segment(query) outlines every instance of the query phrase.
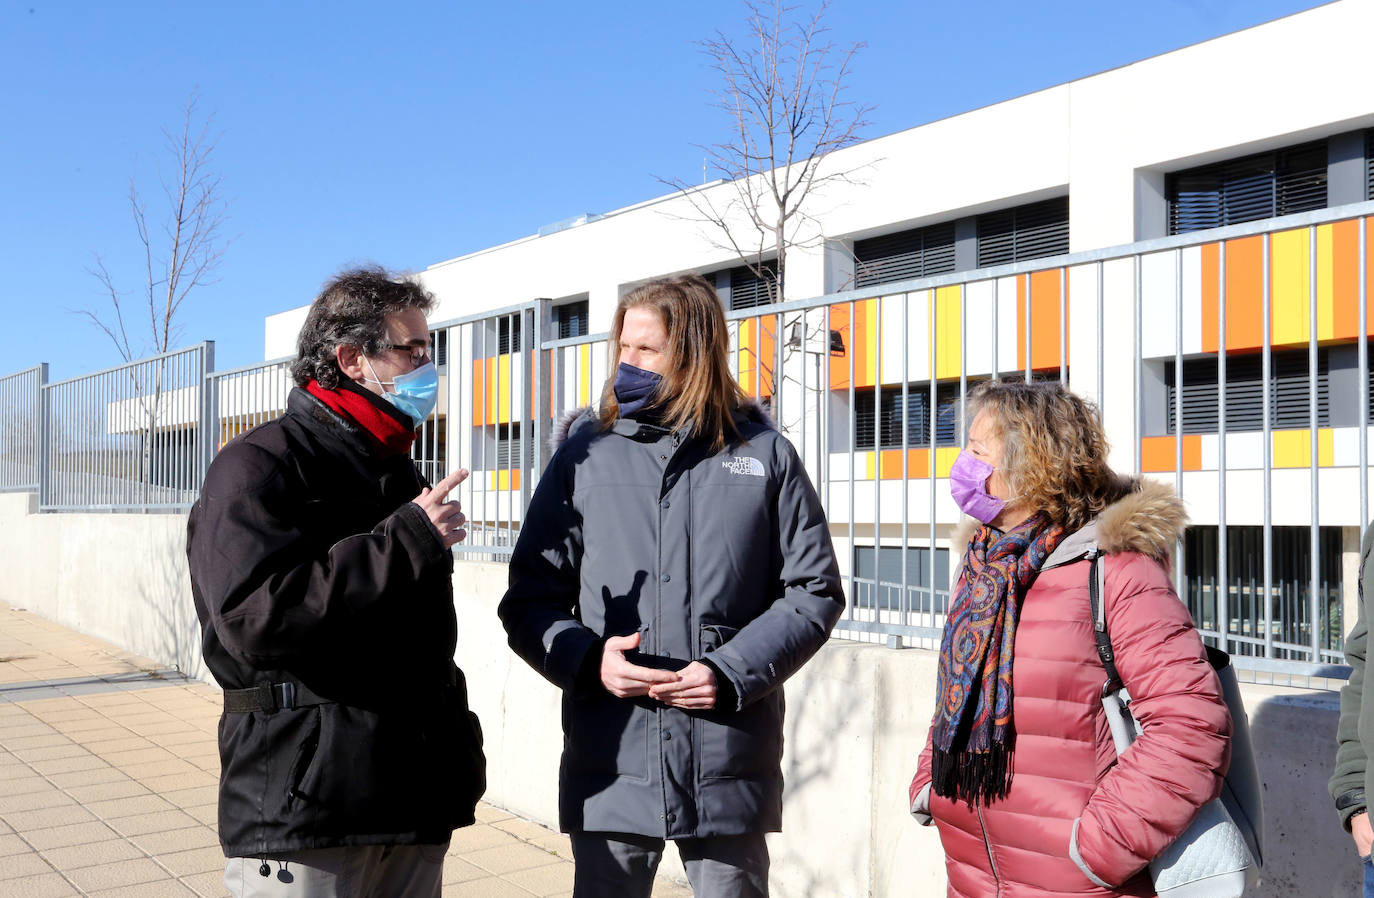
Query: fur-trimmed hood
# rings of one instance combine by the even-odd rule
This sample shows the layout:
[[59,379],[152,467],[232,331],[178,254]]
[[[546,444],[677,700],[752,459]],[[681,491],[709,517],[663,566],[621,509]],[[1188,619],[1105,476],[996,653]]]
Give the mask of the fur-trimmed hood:
[[[599,416],[596,407],[588,405],[566,411],[555,420],[547,445],[550,453],[555,451],[575,432],[587,426],[595,426]],[[751,423],[775,430],[776,426],[768,411],[756,400],[751,398],[746,400],[735,410],[734,417],[737,424]]]
[[[1183,505],[1170,486],[1148,478],[1123,478],[1124,495],[1077,532],[1067,535],[1045,563],[1045,568],[1076,561],[1092,549],[1106,555],[1135,552],[1160,560],[1169,558],[1187,523],[1187,515]],[[956,528],[951,544],[961,555],[979,524],[966,516]]]

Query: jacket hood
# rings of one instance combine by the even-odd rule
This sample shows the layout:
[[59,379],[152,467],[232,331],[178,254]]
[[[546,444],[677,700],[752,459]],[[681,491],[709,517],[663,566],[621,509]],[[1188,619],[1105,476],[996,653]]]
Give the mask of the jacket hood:
[[[599,419],[597,409],[593,406],[588,405],[565,411],[555,421],[547,444],[550,453],[554,452],[574,433],[587,426],[596,426]],[[736,408],[733,417],[737,425],[750,423],[774,430],[778,429],[769,413],[758,400],[748,398]]]
[[[1044,567],[1049,568],[1077,560],[1093,548],[1103,554],[1135,552],[1160,560],[1167,560],[1187,525],[1187,515],[1183,505],[1170,486],[1148,478],[1122,477],[1125,494],[1077,532],[1068,535],[1046,561]],[[980,524],[966,515],[956,528],[951,543],[961,553]]]

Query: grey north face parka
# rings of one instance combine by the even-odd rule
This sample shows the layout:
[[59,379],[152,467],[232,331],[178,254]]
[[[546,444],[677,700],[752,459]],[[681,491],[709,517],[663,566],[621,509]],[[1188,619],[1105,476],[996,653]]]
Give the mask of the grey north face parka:
[[[552,459],[529,504],[511,562],[509,589],[498,609],[512,648],[563,692],[564,749],[560,777],[560,827],[565,831],[609,831],[678,838],[778,831],[781,823],[784,682],[822,646],[842,612],[844,601],[827,521],[794,447],[754,408],[735,415],[744,442],[715,452],[706,442],[626,418],[604,432],[590,412],[581,415]],[[675,670],[702,659],[718,671],[719,703],[710,711],[683,711],[646,698],[616,699],[601,686],[597,665],[602,639],[642,632],[639,650],[626,656],[632,663]]]

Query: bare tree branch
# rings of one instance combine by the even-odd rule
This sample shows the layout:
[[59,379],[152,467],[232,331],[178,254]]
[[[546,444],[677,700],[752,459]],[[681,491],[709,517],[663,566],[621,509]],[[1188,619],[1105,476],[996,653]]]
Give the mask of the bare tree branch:
[[135,346],[126,328],[121,300],[123,296],[100,256],[91,272],[109,298],[114,320],[112,324],[93,309],[78,311],[108,335],[125,361],[132,361],[138,352],[166,353],[179,334],[178,313],[195,288],[211,283],[228,243],[222,232],[226,216],[221,179],[212,166],[218,135],[211,132],[212,118],[197,115],[198,95],[193,91],[186,103],[178,131],[163,130],[164,144],[171,172],[163,171],[160,180],[167,208],[156,240],[135,180],[131,178],[129,188],[130,213],[143,255],[144,278],[141,290],[146,306],[148,344]]
[[726,202],[713,201],[708,193],[679,179],[659,179],[682,193],[719,248],[729,249],[780,299],[785,298],[787,251],[801,245],[797,237],[800,224],[815,221],[803,213],[810,199],[830,183],[853,183],[856,170],[830,170],[827,155],[858,141],[872,107],[847,101],[844,91],[860,43],[841,48],[825,39],[830,30],[822,23],[829,4],[824,2],[807,18],[781,0],[747,0],[747,37],[738,40],[721,32],[698,43],[721,79],[721,86],[711,92],[714,106],[730,116],[730,138],[720,143],[700,146],[710,168],[729,183]]

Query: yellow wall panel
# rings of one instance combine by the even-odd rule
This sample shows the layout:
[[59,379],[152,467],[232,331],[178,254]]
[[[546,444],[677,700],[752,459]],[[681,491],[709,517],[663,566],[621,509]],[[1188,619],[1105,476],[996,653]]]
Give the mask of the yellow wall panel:
[[962,306],[960,285],[952,285],[935,290],[936,314],[936,332],[935,343],[937,379],[956,378],[960,375],[963,362],[962,355]]
[[1335,313],[1334,226],[1330,224],[1318,226],[1316,235],[1317,267],[1316,271],[1317,303],[1317,340],[1330,340],[1335,338]]
[[1318,429],[1318,466],[1323,467],[1334,467],[1334,432],[1331,428]]
[[[1288,345],[1308,342],[1310,313],[1308,304],[1310,281],[1310,248],[1307,228],[1274,233],[1271,242],[1271,343],[1276,346]],[[1232,304],[1228,296],[1228,307]]]
[[1272,432],[1272,462],[1274,468],[1291,468],[1308,467],[1310,463],[1310,431],[1304,430],[1277,430]]
[[951,468],[961,451],[958,447],[943,447],[936,449],[936,476],[940,478],[948,478]]
[[578,405],[587,405],[591,404],[591,344],[583,344],[578,347]]

